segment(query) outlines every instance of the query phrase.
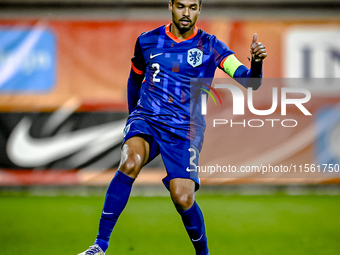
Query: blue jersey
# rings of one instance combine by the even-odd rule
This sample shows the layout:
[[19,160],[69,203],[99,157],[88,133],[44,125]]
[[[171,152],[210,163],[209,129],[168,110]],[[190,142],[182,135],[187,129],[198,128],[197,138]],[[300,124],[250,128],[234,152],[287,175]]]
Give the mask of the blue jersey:
[[204,116],[200,114],[199,97],[193,98],[198,88],[194,88],[191,82],[193,79],[197,80],[201,78],[213,78],[216,69],[229,55],[234,54],[223,42],[219,41],[216,37],[196,28],[194,34],[185,40],[180,40],[170,33],[170,24],[141,34],[138,38],[136,43],[134,56],[132,59],[132,68],[136,74],[144,74],[145,77],[142,83],[140,94],[140,98],[129,118],[139,118],[154,123],[161,128],[177,135],[183,138],[190,139],[199,149],[202,146],[205,124]]

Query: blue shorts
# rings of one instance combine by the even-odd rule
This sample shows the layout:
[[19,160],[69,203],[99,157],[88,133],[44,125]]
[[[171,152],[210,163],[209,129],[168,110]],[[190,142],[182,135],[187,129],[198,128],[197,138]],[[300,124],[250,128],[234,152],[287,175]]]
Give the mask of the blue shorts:
[[191,144],[189,139],[185,139],[163,128],[156,124],[141,118],[129,118],[125,127],[123,144],[130,138],[134,136],[140,136],[150,144],[150,152],[147,164],[151,161],[160,153],[163,161],[166,168],[167,176],[163,179],[163,183],[169,191],[170,180],[176,178],[192,179],[196,184],[195,190],[198,190],[200,185],[200,180],[197,172],[194,166],[198,166],[199,158],[199,150]]

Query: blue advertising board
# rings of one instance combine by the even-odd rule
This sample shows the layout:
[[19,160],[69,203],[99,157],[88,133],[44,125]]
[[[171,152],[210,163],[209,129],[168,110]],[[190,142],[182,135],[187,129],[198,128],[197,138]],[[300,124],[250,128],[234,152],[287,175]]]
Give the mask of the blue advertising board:
[[6,27],[0,28],[0,93],[4,94],[15,93],[47,93],[52,90],[56,80],[56,44],[54,34],[42,27],[33,27],[22,29]]
[[338,106],[333,107],[325,107],[319,110],[317,114],[317,121],[316,130],[318,134],[316,144],[316,156],[318,164],[334,164],[332,165],[340,164],[340,114],[340,110]]

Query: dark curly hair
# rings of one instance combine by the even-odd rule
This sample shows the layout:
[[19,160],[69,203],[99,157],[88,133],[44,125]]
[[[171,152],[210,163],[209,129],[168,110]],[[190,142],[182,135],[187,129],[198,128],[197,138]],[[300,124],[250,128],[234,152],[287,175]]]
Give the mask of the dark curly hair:
[[[201,7],[202,4],[202,0],[199,0],[199,4]],[[171,1],[173,5],[174,0],[171,0]]]

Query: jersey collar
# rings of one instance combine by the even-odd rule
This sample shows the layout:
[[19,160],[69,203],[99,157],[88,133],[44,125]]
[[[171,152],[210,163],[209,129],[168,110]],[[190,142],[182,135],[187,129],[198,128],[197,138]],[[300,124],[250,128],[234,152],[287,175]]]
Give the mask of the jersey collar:
[[176,36],[172,34],[170,30],[170,25],[171,27],[172,23],[168,23],[170,24],[166,25],[165,31],[167,36],[168,36],[177,43],[178,43],[189,40],[196,36],[198,32],[199,28],[195,25],[194,33],[187,38],[185,39],[180,39],[176,37]]

